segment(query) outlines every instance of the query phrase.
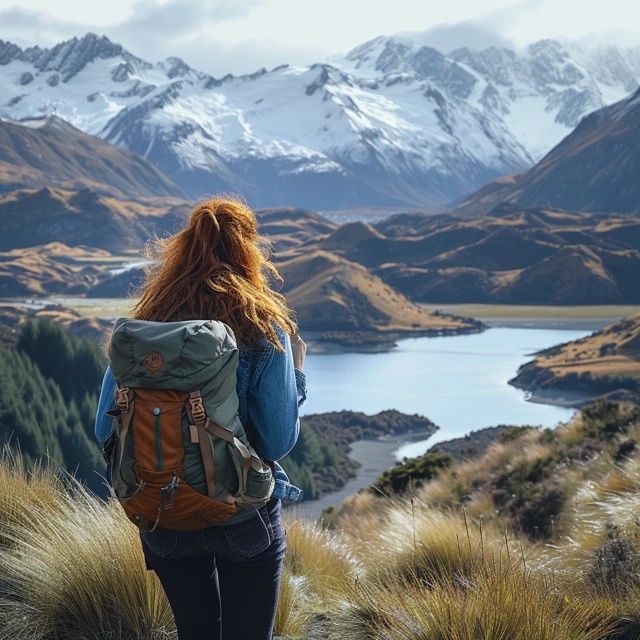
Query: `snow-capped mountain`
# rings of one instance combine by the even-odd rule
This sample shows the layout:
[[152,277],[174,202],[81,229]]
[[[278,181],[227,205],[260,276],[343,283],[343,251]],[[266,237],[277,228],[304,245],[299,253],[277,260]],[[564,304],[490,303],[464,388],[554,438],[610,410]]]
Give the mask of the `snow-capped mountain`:
[[295,205],[326,209],[367,205],[441,205],[496,177],[527,168],[570,132],[585,114],[624,97],[640,84],[640,49],[623,51],[612,47],[588,50],[548,40],[537,42],[521,53],[504,48],[460,49],[444,54],[407,37],[379,37],[325,63],[302,67],[283,65],[244,76],[217,78],[193,69],[176,57],[152,65],[105,38],[89,34],[46,49],[35,47],[24,49],[0,40],[0,116],[18,120],[54,113],[84,131],[134,151],[156,164],[194,197],[219,190],[242,192],[254,206]]

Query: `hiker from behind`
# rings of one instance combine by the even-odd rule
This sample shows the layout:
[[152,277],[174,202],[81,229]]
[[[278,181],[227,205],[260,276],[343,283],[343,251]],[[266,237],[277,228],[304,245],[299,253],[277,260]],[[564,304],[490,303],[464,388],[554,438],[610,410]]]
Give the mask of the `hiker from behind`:
[[129,518],[139,529],[146,566],[157,574],[174,613],[179,640],[259,640],[271,638],[286,544],[280,513],[282,499],[296,500],[300,495],[277,462],[293,448],[299,433],[298,410],[306,395],[303,367],[306,349],[284,297],[269,286],[272,279],[281,280],[267,253],[268,242],[258,235],[255,215],[241,200],[217,197],[195,206],[184,229],[155,243],[140,297],[130,317],[116,321],[109,347],[110,364],[105,373],[96,419],[96,434],[108,463],[107,479]]

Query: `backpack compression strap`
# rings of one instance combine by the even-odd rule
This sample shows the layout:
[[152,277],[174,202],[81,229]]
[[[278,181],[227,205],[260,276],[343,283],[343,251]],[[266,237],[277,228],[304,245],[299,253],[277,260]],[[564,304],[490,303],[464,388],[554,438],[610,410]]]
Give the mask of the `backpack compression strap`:
[[263,471],[263,463],[257,455],[240,441],[231,430],[210,419],[206,414],[200,391],[194,391],[189,394],[187,406],[188,413],[192,423],[190,427],[192,442],[199,442],[204,466],[209,497],[214,498],[215,494],[215,471],[213,455],[209,438],[209,434],[227,442],[238,451],[242,459],[242,475],[238,493],[243,498],[246,490],[248,470],[252,467],[257,471]]
[[118,384],[115,397],[116,411],[116,416],[118,421],[119,431],[119,450],[117,458],[118,464],[117,468],[119,469],[121,465],[123,457],[125,445],[125,440],[132,420],[134,409],[134,399],[133,392],[127,387],[122,386]]
[[189,393],[189,398],[187,404],[187,412],[191,422],[190,426],[191,438],[192,443],[199,443],[205,474],[207,486],[207,493],[210,498],[215,499],[216,488],[215,477],[215,469],[213,453],[211,443],[205,428],[207,418],[200,390]]

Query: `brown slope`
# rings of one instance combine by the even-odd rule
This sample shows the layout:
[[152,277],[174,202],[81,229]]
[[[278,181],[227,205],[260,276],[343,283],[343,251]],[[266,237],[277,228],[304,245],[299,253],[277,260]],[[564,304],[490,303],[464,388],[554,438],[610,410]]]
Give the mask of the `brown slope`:
[[388,264],[377,269],[373,272],[384,281],[414,301],[436,303],[475,302],[480,303],[493,301],[493,292],[496,286],[494,275],[490,272],[481,269],[468,267],[459,267],[435,269],[407,266],[395,264]]
[[278,265],[284,279],[288,302],[295,309],[302,329],[324,331],[328,328],[338,331],[386,331],[419,332],[432,331],[453,332],[471,330],[479,330],[480,326],[471,321],[451,316],[439,315],[426,311],[374,276],[363,266],[323,251],[313,251],[297,256]]
[[541,304],[589,304],[596,300],[598,304],[603,304],[620,302],[620,294],[615,277],[606,269],[601,256],[591,248],[579,245],[561,248],[552,255],[520,272],[494,292],[496,299],[516,303]]
[[0,298],[10,298],[28,295],[33,296],[63,293],[68,294],[84,294],[98,279],[100,270],[85,260],[109,256],[108,252],[82,247],[70,247],[57,241],[43,246],[0,252]]
[[597,111],[584,118],[574,130],[531,169],[518,175],[490,183],[472,194],[456,207],[456,213],[466,215],[485,214],[501,203],[506,202],[522,206],[548,206],[575,211],[606,212],[640,212],[640,182],[637,177],[640,166],[640,89],[631,96],[620,102]]
[[306,247],[330,248],[332,252],[372,269],[373,273],[414,301],[436,303],[467,302],[485,302],[531,304],[579,304],[631,303],[640,300],[640,291],[635,283],[640,280],[640,237],[637,233],[639,214],[589,214],[540,208],[522,210],[504,207],[497,214],[467,219],[442,215],[428,219],[402,216],[371,227],[362,223],[345,225]]
[[551,244],[543,243],[529,237],[518,229],[507,226],[503,226],[477,242],[440,255],[429,263],[430,266],[445,267],[465,266],[481,268],[491,271],[502,271],[522,268],[546,258],[554,253],[556,248]]
[[640,395],[640,314],[626,318],[585,338],[543,351],[532,361],[521,367],[516,377],[510,382],[514,385],[531,390],[557,390],[582,392],[594,395],[613,392],[633,392]]
[[128,251],[140,252],[146,241],[156,233],[160,234],[175,229],[183,219],[186,209],[179,206],[155,206],[103,196],[89,189],[74,192],[58,189],[45,188],[38,190],[21,190],[0,196],[0,251],[61,241],[71,246],[84,245],[105,249],[117,253]]
[[113,323],[112,321],[94,317],[84,317],[73,310],[57,304],[45,304],[37,306],[18,302],[6,302],[0,301],[0,345],[5,339],[5,346],[15,347],[18,337],[18,327],[25,319],[44,320],[51,320],[62,323],[73,335],[89,337],[95,340],[102,341],[106,336]]
[[294,208],[273,208],[260,210],[256,212],[261,233],[268,235],[276,252],[286,250],[300,245],[305,242],[316,240],[336,229],[338,225],[317,213],[308,209]]
[[0,193],[26,187],[33,188],[56,186],[71,190],[90,188],[101,194],[122,198],[145,199],[160,197],[183,197],[182,189],[152,164],[136,154],[116,147],[96,137],[86,134],[56,116],[27,123],[17,123],[0,119]]
[[370,267],[392,262],[413,263],[421,263],[442,253],[479,240],[487,236],[489,232],[472,224],[447,218],[448,223],[444,223],[442,228],[435,228],[431,225],[422,228],[425,233],[416,232],[403,237],[395,235],[388,238],[377,228],[362,222],[354,222],[343,225],[316,243],[318,247],[329,250],[348,259]]

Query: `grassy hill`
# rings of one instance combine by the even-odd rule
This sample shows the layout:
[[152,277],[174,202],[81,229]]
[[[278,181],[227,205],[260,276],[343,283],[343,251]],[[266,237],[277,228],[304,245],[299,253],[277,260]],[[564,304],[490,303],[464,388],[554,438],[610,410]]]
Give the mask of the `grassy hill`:
[[481,330],[482,324],[466,319],[427,311],[393,289],[361,265],[324,251],[311,251],[277,264],[285,282],[285,289],[288,301],[296,311],[300,324],[305,330],[343,332],[401,332],[411,334],[468,332]]
[[[611,304],[634,303],[640,300],[640,292],[635,284],[640,277],[640,235],[636,228],[639,222],[638,215],[601,215],[579,214],[542,208],[523,210],[516,207],[505,206],[490,215],[464,220],[451,216],[442,216],[422,222],[411,220],[413,232],[401,227],[404,235],[400,236],[392,219],[379,225],[380,231],[388,230],[390,247],[376,263],[368,255],[367,262],[372,272],[413,300],[434,303],[466,302],[508,304]],[[354,247],[343,246],[341,254],[357,261],[362,252],[357,243]],[[419,245],[422,256],[415,255]]]
[[[276,636],[296,640],[476,640],[480,638],[519,640],[630,640],[640,633],[639,543],[637,517],[640,482],[640,415],[634,406],[604,402],[592,406],[558,430],[525,430],[495,442],[482,454],[442,468],[411,495],[389,497],[363,492],[352,499],[328,528],[290,520],[287,524],[288,550],[276,623]],[[0,637],[28,637],[34,640],[94,638],[158,640],[174,632],[168,605],[156,580],[145,569],[136,531],[117,504],[100,502],[77,486],[65,487],[47,467],[28,474],[18,460],[5,457],[0,462]]]
[[181,202],[145,204],[103,195],[91,189],[76,191],[45,187],[41,189],[27,189],[10,192],[0,196],[0,221],[3,231],[0,241],[0,251],[60,242],[73,246],[82,245],[106,250],[120,254],[129,251],[141,252],[146,242],[155,233],[160,234],[173,231],[183,222],[186,209]]
[[60,293],[77,294],[86,293],[89,288],[98,281],[101,271],[95,264],[102,259],[109,258],[110,254],[104,250],[92,249],[83,246],[71,247],[59,242],[52,242],[41,246],[0,251],[0,297],[34,296]]
[[[378,309],[394,323],[379,280],[412,302],[437,304],[466,303],[579,305],[600,304],[638,304],[640,300],[640,214],[580,214],[544,208],[525,209],[505,204],[482,218],[463,219],[450,215],[399,214],[374,224],[351,222],[339,225],[311,211],[288,208],[258,211],[260,229],[271,239],[275,259],[286,275],[286,289],[292,294],[300,285],[298,302],[313,309],[308,315],[315,316],[318,299],[323,299],[337,315],[337,324],[353,323],[346,302],[350,292],[355,290],[354,304]],[[53,188],[14,191],[0,197],[0,222],[6,232],[0,241],[0,263],[24,259],[21,253],[6,253],[62,241],[69,246],[96,247],[116,255],[141,254],[146,241],[155,234],[168,233],[180,227],[189,208],[185,202],[142,204],[102,195],[89,189],[76,192]],[[101,297],[125,296],[142,275],[141,269],[115,274],[104,273],[79,285],[89,295]],[[48,294],[48,284],[31,277],[27,287],[7,276],[2,282],[4,295]],[[60,290],[78,293],[78,284],[73,277],[61,279]],[[425,324],[420,312],[412,309],[408,323]],[[41,280],[46,281],[48,271],[58,268],[49,264]],[[377,320],[368,318],[363,324],[375,324]]]
[[511,383],[522,388],[538,391],[542,390],[578,392],[593,396],[608,393],[630,393],[640,397],[640,314],[625,319],[582,339],[557,346],[539,353],[534,360],[522,366]]

